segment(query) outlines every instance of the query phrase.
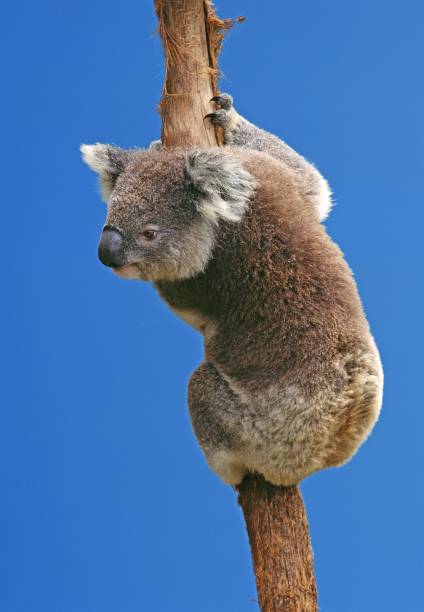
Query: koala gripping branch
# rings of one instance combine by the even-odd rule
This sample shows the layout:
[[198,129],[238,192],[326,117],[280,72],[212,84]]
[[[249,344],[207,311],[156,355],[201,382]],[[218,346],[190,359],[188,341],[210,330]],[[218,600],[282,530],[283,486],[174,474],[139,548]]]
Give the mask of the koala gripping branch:
[[[155,0],[155,8],[159,23],[158,29],[163,43],[165,54],[165,80],[159,109],[162,120],[162,142],[168,147],[185,145],[203,147],[220,145],[220,135],[204,118],[211,110],[210,98],[217,93],[218,59],[225,32],[234,24],[234,20],[222,20],[216,15],[211,0]],[[243,510],[250,542],[260,605],[262,612],[313,612],[317,610],[317,595],[308,525],[301,496],[298,487],[276,487],[269,484],[260,476],[252,474],[246,477],[238,488],[239,494],[239,503]]]
[[158,19],[158,30],[162,40],[165,54],[165,78],[159,110],[162,118],[162,140],[167,147],[186,145],[207,147],[220,144],[220,135],[204,117],[212,110],[210,100],[217,92],[218,59],[225,33],[235,23],[230,19],[223,20],[218,17],[210,0],[155,0],[155,8]]

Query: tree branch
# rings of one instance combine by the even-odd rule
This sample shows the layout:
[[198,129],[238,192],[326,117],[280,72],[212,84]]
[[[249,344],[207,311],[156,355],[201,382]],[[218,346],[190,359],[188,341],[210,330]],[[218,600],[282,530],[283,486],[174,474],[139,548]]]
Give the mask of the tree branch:
[[247,475],[239,487],[239,503],[243,510],[251,548],[261,612],[315,612],[317,608],[317,591],[314,573],[313,556],[307,519],[301,495],[298,486],[284,487],[277,487],[270,484],[258,475]]
[[162,140],[166,146],[186,145],[206,147],[220,145],[219,136],[209,121],[203,119],[212,110],[210,100],[217,92],[217,61],[223,40],[224,32],[232,26],[232,20],[220,20],[217,16],[210,0],[155,0],[155,8],[159,23],[159,33],[162,39],[165,53],[165,80],[159,109],[162,120]]
[[[162,142],[168,147],[182,145],[208,147],[220,144],[220,136],[203,117],[211,111],[210,98],[217,93],[218,58],[225,31],[233,25],[233,20],[220,20],[214,11],[211,0],[155,0],[155,7],[159,22],[159,31],[165,51],[165,80],[159,109],[162,120]],[[260,605],[262,612],[313,612],[317,610],[317,596],[313,565],[313,558],[306,515],[298,487],[285,488],[272,486],[259,475],[248,475],[239,487],[239,503],[243,510],[250,542]]]

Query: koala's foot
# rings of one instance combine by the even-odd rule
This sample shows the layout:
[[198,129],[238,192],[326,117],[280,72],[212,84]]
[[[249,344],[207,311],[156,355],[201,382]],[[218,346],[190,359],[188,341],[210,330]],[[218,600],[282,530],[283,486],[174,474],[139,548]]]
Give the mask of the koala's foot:
[[231,95],[224,93],[221,94],[213,97],[210,101],[215,103],[218,107],[216,111],[208,114],[204,117],[209,119],[214,125],[222,128],[224,132],[224,144],[232,144],[234,141],[234,132],[238,127],[243,118],[235,111],[233,104],[233,99]]
[[241,483],[247,471],[246,469],[240,461],[237,453],[233,453],[227,450],[220,450],[211,453],[207,457],[208,466],[226,483],[235,486]]
[[243,407],[235,394],[212,363],[205,362],[194,372],[190,380],[188,396],[191,420],[197,438],[205,455],[208,465],[225,482],[232,485],[240,484],[246,470],[241,452],[240,427],[241,416],[243,412]]

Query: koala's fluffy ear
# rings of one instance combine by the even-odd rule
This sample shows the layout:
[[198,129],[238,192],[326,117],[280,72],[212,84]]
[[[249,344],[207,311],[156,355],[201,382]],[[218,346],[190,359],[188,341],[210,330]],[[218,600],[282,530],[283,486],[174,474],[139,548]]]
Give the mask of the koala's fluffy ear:
[[248,207],[249,201],[255,187],[255,180],[242,166],[240,161],[235,157],[221,150],[201,150],[192,152],[185,157],[185,173],[196,190],[203,196],[201,200],[201,211],[206,217],[215,222],[221,219],[234,222],[240,221]]
[[97,143],[92,145],[83,144],[80,148],[83,159],[91,169],[99,174],[101,190],[103,199],[107,201],[112,191],[118,176],[123,171],[131,156],[131,152],[111,145]]

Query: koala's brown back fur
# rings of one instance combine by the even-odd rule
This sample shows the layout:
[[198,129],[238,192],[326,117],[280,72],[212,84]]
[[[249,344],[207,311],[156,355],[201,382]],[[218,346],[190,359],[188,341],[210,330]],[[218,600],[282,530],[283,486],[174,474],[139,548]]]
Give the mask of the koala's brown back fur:
[[[326,435],[318,443],[325,441],[325,448],[320,450],[322,464],[311,469],[343,463],[350,457],[376,420],[381,402],[381,367],[351,272],[340,250],[331,240],[300,192],[292,171],[264,153],[233,151],[256,180],[257,187],[248,211],[239,225],[222,224],[212,258],[205,271],[196,278],[174,283],[158,283],[159,292],[175,310],[195,312],[201,321],[207,321],[211,332],[206,334],[205,349],[206,361],[215,364],[241,394],[250,395],[260,413],[267,412],[267,405],[258,398],[262,394],[275,403],[287,388],[299,390],[303,401],[321,404],[310,420],[318,418],[326,420]],[[266,391],[272,387],[271,398]],[[273,476],[275,483],[282,480]]]
[[249,210],[242,221],[236,225],[227,224],[221,229],[212,259],[204,272],[196,278],[174,283],[158,283],[162,295],[177,309],[194,309],[209,319],[219,321],[219,330],[207,347],[207,357],[229,369],[228,374],[254,388],[293,376],[298,367],[311,389],[322,384],[322,366],[337,355],[354,352],[362,346],[361,336],[368,343],[368,328],[352,275],[339,249],[329,238],[323,226],[319,224],[309,206],[301,200],[291,173],[277,162],[263,154],[246,152],[243,156],[246,168],[257,180],[258,185]]

